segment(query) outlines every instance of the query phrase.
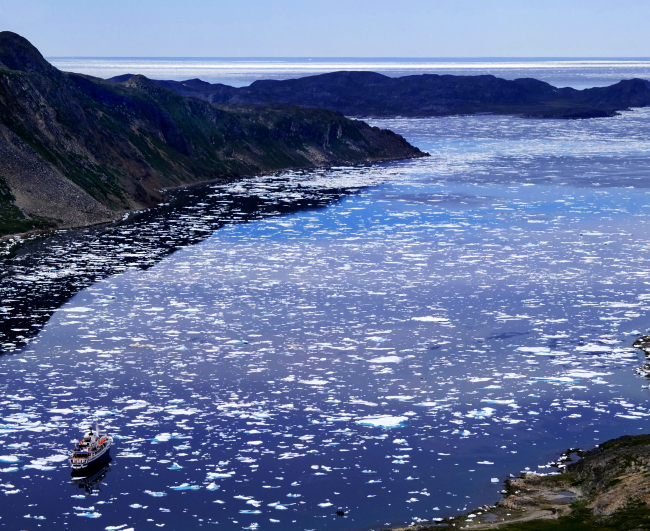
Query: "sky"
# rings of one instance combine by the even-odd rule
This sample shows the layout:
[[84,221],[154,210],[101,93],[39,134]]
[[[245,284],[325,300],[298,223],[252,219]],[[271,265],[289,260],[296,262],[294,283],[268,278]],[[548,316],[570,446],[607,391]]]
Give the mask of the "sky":
[[169,0],[0,0],[0,29],[13,31],[27,38],[47,57],[437,57],[650,57],[650,0],[275,0]]

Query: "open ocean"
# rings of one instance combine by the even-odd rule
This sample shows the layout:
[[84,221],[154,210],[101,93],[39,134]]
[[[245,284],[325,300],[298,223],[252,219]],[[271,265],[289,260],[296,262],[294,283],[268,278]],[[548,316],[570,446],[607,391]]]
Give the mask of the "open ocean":
[[[140,530],[213,528],[221,530],[375,530],[453,515],[498,501],[504,479],[525,470],[555,474],[552,464],[567,448],[589,448],[610,438],[649,431],[648,379],[636,373],[646,359],[631,343],[650,329],[650,109],[632,109],[612,118],[569,121],[488,116],[372,120],[372,124],[398,132],[432,156],[409,161],[278,174],[177,193],[170,204],[108,226],[60,232],[51,238],[31,241],[3,260],[0,288],[3,320],[0,363],[0,528]],[[546,61],[55,59],[56,67],[106,77],[128,72],[169,79],[199,78],[242,86],[258,78],[282,78],[344,68],[374,70],[392,75],[427,72],[537,77],[558,85],[581,87],[610,84],[626,77],[650,77],[650,60]],[[96,418],[115,438],[111,464],[94,478],[72,482],[67,458],[75,441]]]

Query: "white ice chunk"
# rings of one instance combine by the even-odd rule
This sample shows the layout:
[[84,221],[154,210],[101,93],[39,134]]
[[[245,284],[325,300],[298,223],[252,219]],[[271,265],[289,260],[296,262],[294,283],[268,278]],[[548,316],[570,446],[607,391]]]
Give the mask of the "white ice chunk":
[[465,416],[471,418],[481,419],[488,418],[492,416],[496,410],[492,408],[487,407],[480,410],[473,410],[468,412]]
[[403,422],[409,419],[405,416],[376,415],[361,418],[355,421],[357,424],[374,427],[394,428],[401,427]]
[[317,379],[312,379],[310,380],[300,380],[299,383],[316,386],[323,386],[327,384],[328,382],[327,380]]
[[611,375],[611,372],[604,373],[600,373],[583,370],[574,370],[567,373],[569,377],[576,378],[594,378],[607,375]]
[[378,364],[393,363],[397,363],[401,362],[402,358],[398,356],[394,355],[389,355],[391,356],[382,356],[367,360],[368,362]]

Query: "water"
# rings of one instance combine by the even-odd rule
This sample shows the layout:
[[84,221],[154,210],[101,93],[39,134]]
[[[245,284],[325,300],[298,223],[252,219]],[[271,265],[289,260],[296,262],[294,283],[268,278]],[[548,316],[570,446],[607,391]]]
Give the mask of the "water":
[[205,194],[205,190],[172,192],[168,202],[152,210],[132,214],[120,223],[106,225],[68,232],[64,230],[46,238],[31,238],[25,246],[8,242],[0,252],[9,257],[0,271],[0,291],[3,295],[3,304],[0,308],[0,351],[11,352],[29,342],[62,304],[79,291],[101,278],[132,268],[147,269],[164,257],[187,245],[199,242],[226,223],[239,223],[288,213],[307,208],[321,207],[342,196],[373,182],[383,182],[394,173],[381,165],[355,168],[352,174],[344,168],[315,171],[306,176],[300,172],[253,181]]
[[[650,110],[634,110],[614,118],[579,121],[528,120],[490,116],[374,121],[375,125],[391,128],[433,155],[428,158],[374,166],[272,176],[187,192],[167,207],[112,226],[65,233],[32,243],[6,259],[2,281],[5,355],[0,358],[0,489],[4,498],[0,526],[80,529],[90,523],[100,529],[180,528],[366,530],[452,515],[498,499],[502,479],[528,468],[545,474],[556,470],[548,465],[569,447],[590,447],[609,438],[648,431],[648,381],[634,373],[645,360],[631,345],[648,327],[650,280],[648,199],[650,190]],[[71,484],[66,455],[94,417],[116,438],[110,466],[82,484]]]
[[463,75],[489,74],[508,79],[531,77],[542,80],[559,87],[570,86],[578,89],[615,84],[622,79],[637,78],[650,79],[650,58],[599,58],[579,59],[555,58],[530,59],[486,58],[453,59],[391,58],[148,58],[91,58],[49,57],[48,61],[61,70],[87,74],[102,78],[107,78],[128,73],[142,74],[153,79],[184,80],[197,77],[212,83],[222,83],[234,86],[246,86],[258,79],[287,79],[343,70],[355,70],[379,72],[392,77],[429,73]]

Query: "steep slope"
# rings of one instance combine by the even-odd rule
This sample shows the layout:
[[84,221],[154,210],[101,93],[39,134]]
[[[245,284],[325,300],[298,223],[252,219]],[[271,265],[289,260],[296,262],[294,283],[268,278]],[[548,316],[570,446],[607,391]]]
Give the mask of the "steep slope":
[[40,227],[73,226],[110,220],[129,210],[152,206],[161,200],[161,189],[199,182],[291,168],[354,163],[414,157],[425,155],[398,135],[351,120],[336,112],[282,105],[257,106],[225,104],[216,105],[197,99],[183,97],[141,76],[133,76],[121,84],[86,76],[58,71],[25,39],[11,32],[0,32],[0,235]]
[[[436,116],[483,113],[522,115],[528,117],[573,118],[607,117],[630,107],[650,106],[650,82],[639,79],[625,80],[611,86],[580,90],[569,88],[556,88],[547,83],[530,78],[507,80],[490,75],[464,76],[425,74],[391,78],[379,73],[342,71],[281,81],[273,80],[256,81],[248,87],[236,88],[220,84],[210,84],[197,79],[182,81],[156,81],[161,85],[180,94],[197,97],[211,102],[272,103],[294,104],[304,107],[321,107],[339,111],[349,116],[381,117],[396,116]],[[122,81],[129,79],[129,74],[112,79]]]

